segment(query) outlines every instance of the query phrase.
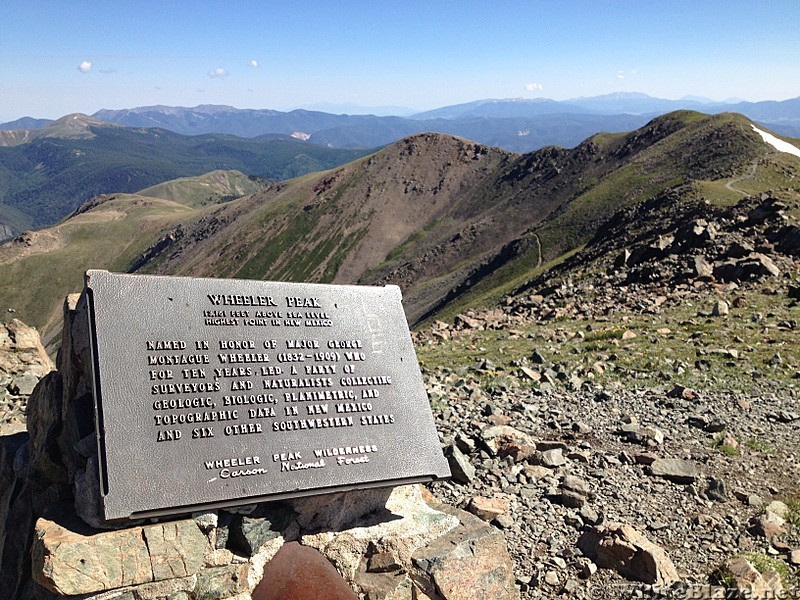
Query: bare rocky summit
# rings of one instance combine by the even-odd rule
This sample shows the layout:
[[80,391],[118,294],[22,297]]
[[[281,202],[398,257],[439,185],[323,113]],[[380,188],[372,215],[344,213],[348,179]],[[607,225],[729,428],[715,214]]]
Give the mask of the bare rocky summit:
[[[603,236],[561,267],[519,288],[500,307],[469,310],[448,323],[438,321],[414,334],[443,448],[453,470],[453,480],[428,485],[434,497],[488,525],[478,540],[505,539],[513,564],[515,584],[523,598],[667,597],[677,594],[718,597],[733,593],[768,597],[795,586],[800,560],[800,465],[797,450],[800,439],[800,358],[796,341],[798,305],[797,247],[783,241],[794,225],[786,206],[769,196],[749,199],[719,213],[701,205],[686,226],[663,227],[658,237],[648,234],[646,219],[625,234]],[[456,598],[466,572],[434,546],[414,556],[416,567],[439,575],[440,595]],[[358,581],[364,598],[389,597],[378,572],[398,573],[397,558],[376,553]],[[257,556],[264,541],[278,535],[276,527],[234,516],[238,546]],[[48,368],[29,330],[16,321],[6,328],[26,359],[5,357],[4,364],[36,364],[37,374]],[[765,258],[725,279],[713,269],[758,251]],[[20,424],[23,401],[16,401],[3,418]],[[331,540],[304,536],[303,543],[325,550]],[[498,558],[491,549],[480,560],[485,573]],[[52,526],[42,521],[39,531],[43,544],[52,537]],[[219,576],[240,569],[227,562]],[[696,270],[699,256],[712,270]],[[391,589],[404,598],[403,586]]]

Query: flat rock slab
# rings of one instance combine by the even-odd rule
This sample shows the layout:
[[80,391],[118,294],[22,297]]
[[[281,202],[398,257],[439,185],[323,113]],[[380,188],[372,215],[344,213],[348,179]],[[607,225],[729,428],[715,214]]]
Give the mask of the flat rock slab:
[[[336,531],[326,531],[301,536],[300,543],[317,549],[329,559],[346,579],[354,580],[363,556],[373,544],[378,543],[383,551],[390,552],[403,563],[408,563],[412,554],[419,548],[448,533],[459,525],[459,518],[434,508],[424,501],[422,489],[418,486],[403,486],[394,489],[386,503],[385,509],[351,524],[343,536]],[[328,507],[333,513],[338,509],[335,504]],[[472,515],[466,515],[476,520]]]
[[517,600],[519,596],[505,539],[501,531],[487,524],[476,517],[455,509],[444,509],[459,516],[460,526],[414,553],[412,559],[415,566],[429,575],[435,584],[436,591],[443,600],[473,600],[477,598],[491,598],[495,600]]
[[650,474],[667,479],[676,483],[686,484],[693,483],[699,475],[699,471],[694,463],[685,460],[677,459],[656,459],[650,466]]
[[204,555],[208,547],[207,540],[192,519],[107,532],[86,534],[79,531],[80,527],[72,528],[40,517],[37,521],[31,555],[35,582],[54,593],[68,596],[93,593],[117,588],[188,576],[198,571],[203,564]]

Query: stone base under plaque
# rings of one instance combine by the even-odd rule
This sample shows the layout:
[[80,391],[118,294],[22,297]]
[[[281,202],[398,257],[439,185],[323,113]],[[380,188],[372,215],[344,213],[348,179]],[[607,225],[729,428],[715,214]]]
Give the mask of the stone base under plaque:
[[54,600],[61,597],[85,600],[257,600],[258,594],[272,586],[269,563],[286,544],[292,542],[319,552],[359,598],[394,600],[405,598],[460,600],[484,598],[517,598],[511,562],[502,532],[470,514],[439,503],[420,485],[357,491],[207,511],[189,516],[100,528],[92,518],[91,460],[95,451],[91,391],[84,374],[87,339],[77,334],[73,297],[67,304],[59,369],[42,378],[29,399],[27,431],[0,437],[0,590],[5,600]]
[[[41,518],[36,521],[32,550],[33,585],[24,586],[18,599],[51,598],[80,596],[82,600],[189,598],[232,598],[236,600],[270,598],[266,590],[290,589],[297,584],[286,578],[285,566],[271,562],[287,543],[298,544],[315,555],[325,558],[349,589],[357,590],[363,598],[439,598],[444,599],[517,598],[504,539],[501,532],[467,513],[453,509],[435,510],[424,499],[424,490],[417,485],[395,488],[385,508],[391,516],[379,523],[374,515],[366,514],[344,529],[307,534],[302,532],[288,507],[269,508],[259,505],[256,517],[221,512],[205,513],[192,518],[100,532],[62,516],[55,520]],[[316,562],[293,569],[298,577],[307,577],[320,568]],[[263,596],[253,593],[259,584]]]

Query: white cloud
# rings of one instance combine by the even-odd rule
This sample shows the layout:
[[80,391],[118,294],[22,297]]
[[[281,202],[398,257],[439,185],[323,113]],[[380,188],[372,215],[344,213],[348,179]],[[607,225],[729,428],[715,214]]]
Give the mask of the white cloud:
[[254,68],[258,68],[260,66],[258,61],[256,60],[251,60],[249,63],[250,66]]
[[540,83],[533,82],[535,83],[527,83],[525,87],[527,91],[531,92],[543,90],[543,85]]
[[617,79],[622,80],[625,78],[625,74],[624,71],[620,70],[618,71],[617,72],[616,77]]
[[92,68],[93,64],[91,61],[87,61],[85,60],[80,63],[77,68],[80,72],[84,73],[88,73]]
[[228,76],[229,74],[224,68],[219,67],[207,73],[210,78],[223,78]]

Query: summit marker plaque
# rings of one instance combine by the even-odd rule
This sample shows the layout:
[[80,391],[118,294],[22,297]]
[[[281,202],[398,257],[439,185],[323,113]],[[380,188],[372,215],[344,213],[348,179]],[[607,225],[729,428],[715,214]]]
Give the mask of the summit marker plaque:
[[397,286],[369,287],[113,274],[105,271],[88,271],[85,286],[93,351],[93,374],[103,516],[108,521],[171,514],[306,495],[418,482],[451,475],[438,439]]

